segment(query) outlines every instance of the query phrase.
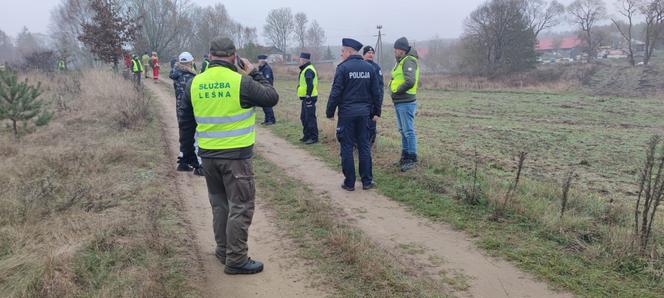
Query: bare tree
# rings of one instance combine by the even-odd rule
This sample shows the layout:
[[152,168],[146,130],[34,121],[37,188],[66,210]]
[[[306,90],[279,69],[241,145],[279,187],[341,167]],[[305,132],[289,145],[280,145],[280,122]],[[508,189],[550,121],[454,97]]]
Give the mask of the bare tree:
[[1,30],[0,31],[0,64],[4,64],[4,63],[9,61],[13,61],[15,49],[13,44],[10,38],[6,33]]
[[218,36],[231,36],[232,27],[234,23],[223,4],[217,4],[210,7],[197,7],[193,9],[193,15],[194,15],[191,34],[192,38],[190,48],[193,53],[203,54],[208,52],[209,48],[209,44],[211,40]]
[[65,59],[65,63],[69,67],[73,65],[88,65],[92,63],[94,59],[93,55],[86,49],[83,43],[77,39],[83,32],[82,23],[89,23],[94,15],[94,12],[91,7],[91,1],[81,0],[62,0],[60,4],[51,11],[51,18],[49,31],[55,42],[55,46],[61,58]]
[[635,233],[638,237],[641,252],[645,253],[652,235],[652,226],[656,219],[656,213],[664,197],[664,146],[661,146],[662,140],[661,136],[653,136],[648,144],[646,152],[646,157],[639,179],[639,191],[634,212],[635,222]]
[[314,55],[314,59],[319,60],[323,57],[323,46],[326,36],[324,29],[319,25],[317,21],[314,20],[307,31],[306,36],[307,42],[307,46]]
[[182,38],[189,35],[191,3],[187,0],[131,0],[130,5],[133,17],[140,20],[141,29],[140,34],[137,39],[137,45],[141,50],[148,51],[154,51],[161,55],[177,51],[181,46],[183,42]]
[[581,36],[585,43],[585,51],[588,56],[588,62],[592,62],[596,56],[597,50],[600,44],[594,37],[594,33],[593,29],[597,22],[605,18],[606,14],[606,8],[604,2],[601,0],[576,0],[568,6],[567,11],[572,18],[572,22],[576,24],[581,32]]
[[306,45],[307,36],[307,27],[308,19],[305,13],[300,12],[300,13],[295,14],[295,18],[294,20],[295,24],[294,35],[297,42],[298,42],[299,50],[303,51]]
[[263,32],[264,36],[275,46],[285,52],[288,50],[288,41],[295,28],[295,25],[292,13],[290,8],[280,8],[271,10],[266,18],[266,24],[264,25]]
[[661,31],[664,21],[664,0],[642,0],[639,10],[645,19],[645,30],[644,34],[645,50],[643,64],[648,65],[655,49],[655,45],[661,36]]
[[529,27],[533,32],[536,39],[541,32],[556,26],[560,24],[561,18],[565,11],[565,7],[557,1],[551,1],[547,7],[547,2],[543,0],[524,0],[523,8],[524,10],[524,14],[529,22]]
[[633,34],[634,20],[636,15],[638,11],[638,4],[639,0],[617,0],[616,5],[618,13],[624,17],[626,21],[624,22],[619,20],[615,17],[612,17],[611,20],[627,44],[628,52],[628,56],[629,62],[631,66],[635,66],[634,52],[633,45]]

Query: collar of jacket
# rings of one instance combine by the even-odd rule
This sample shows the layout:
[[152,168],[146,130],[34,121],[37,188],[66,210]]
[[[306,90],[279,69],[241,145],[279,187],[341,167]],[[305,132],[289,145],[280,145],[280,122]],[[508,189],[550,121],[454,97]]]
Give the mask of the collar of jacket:
[[183,72],[184,72],[196,75],[195,74],[197,73],[193,70],[193,67],[186,67],[181,64],[177,63],[176,66],[176,70]]
[[217,67],[223,67],[228,68],[236,72],[238,72],[237,68],[234,64],[221,60],[213,60],[208,62],[210,63],[208,67],[208,68]]
[[343,64],[351,60],[360,60],[364,61],[363,57],[360,55],[352,55],[350,56],[346,59],[347,60],[342,61],[339,65]]
[[259,70],[261,71],[268,66],[268,63],[266,63],[264,64],[259,66]]
[[307,66],[311,65],[311,62],[308,62],[304,64],[300,66],[299,65],[300,70],[304,70]]

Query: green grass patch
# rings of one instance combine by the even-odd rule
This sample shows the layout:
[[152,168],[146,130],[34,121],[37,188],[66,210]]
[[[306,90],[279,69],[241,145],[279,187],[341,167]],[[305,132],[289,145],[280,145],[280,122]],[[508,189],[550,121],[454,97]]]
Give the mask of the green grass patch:
[[[570,94],[459,92],[428,91],[421,92],[416,127],[419,133],[421,162],[417,170],[406,174],[401,173],[391,164],[400,157],[400,137],[395,127],[389,99],[386,100],[374,162],[374,176],[383,194],[406,205],[414,212],[422,216],[449,223],[475,237],[477,244],[491,254],[505,258],[557,286],[585,296],[656,297],[664,295],[663,262],[661,258],[648,259],[637,255],[629,246],[631,221],[629,195],[635,185],[634,175],[640,164],[643,146],[651,134],[661,132],[663,108],[653,99],[635,99],[586,97]],[[322,143],[314,146],[300,145],[299,102],[292,93],[291,82],[278,81],[277,86],[283,99],[276,109],[278,124],[270,128],[276,134],[320,157],[334,168],[339,168],[338,145],[334,139],[334,125],[323,119],[319,120]],[[487,198],[480,204],[473,207],[455,199],[458,186],[468,184],[475,149],[479,152],[481,171],[481,186]],[[505,215],[498,220],[494,219],[495,206],[501,202],[513,175],[514,153],[520,150],[529,151],[524,176]],[[574,164],[581,178],[575,180],[566,216],[561,220],[559,216],[560,178]],[[319,101],[319,115],[323,115],[327,95],[321,94]],[[653,249],[656,255],[664,252],[660,241]],[[326,90],[328,83],[322,82],[320,90]],[[661,238],[661,224],[655,233]]]

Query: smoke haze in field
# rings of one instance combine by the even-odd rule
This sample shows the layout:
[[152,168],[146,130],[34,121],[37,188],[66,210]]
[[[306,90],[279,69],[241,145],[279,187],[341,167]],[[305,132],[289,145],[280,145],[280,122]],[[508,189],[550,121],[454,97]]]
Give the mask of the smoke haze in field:
[[[224,4],[232,18],[247,26],[258,28],[259,39],[263,44],[262,30],[268,11],[274,8],[290,7],[294,13],[303,12],[307,14],[310,20],[316,20],[327,33],[327,44],[337,44],[342,37],[350,36],[367,43],[375,41],[376,25],[380,24],[384,25],[385,41],[392,41],[401,36],[406,36],[413,40],[425,40],[437,36],[444,38],[458,37],[462,32],[464,19],[485,0],[400,0],[366,1],[348,0],[326,1],[307,1],[285,0],[280,1],[256,0],[252,1],[242,0],[191,0],[191,2],[201,5]],[[0,0],[0,29],[15,37],[25,25],[34,33],[47,33],[50,19],[50,11],[61,1],[57,0],[32,0],[28,1]],[[559,1],[567,6],[572,0]],[[606,2],[610,8],[614,2]]]

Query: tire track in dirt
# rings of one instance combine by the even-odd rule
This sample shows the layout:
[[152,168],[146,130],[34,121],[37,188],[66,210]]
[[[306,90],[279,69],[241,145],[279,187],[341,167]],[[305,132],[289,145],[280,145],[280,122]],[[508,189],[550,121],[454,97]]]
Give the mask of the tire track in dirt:
[[[212,216],[204,178],[194,176],[190,173],[176,173],[175,181],[179,197],[184,203],[191,229],[194,234],[204,280],[198,281],[199,285],[206,297],[320,297],[327,296],[326,291],[311,286],[310,273],[306,271],[304,261],[296,256],[296,245],[290,242],[285,233],[278,230],[274,224],[273,216],[258,197],[252,225],[249,232],[249,250],[250,256],[265,263],[265,270],[261,274],[240,276],[230,276],[223,273],[224,266],[214,257],[215,244],[212,227]],[[176,119],[174,94],[163,84],[147,80],[144,84],[155,96],[159,109],[159,118],[174,168],[179,151],[178,130]],[[260,182],[256,185],[260,187]]]
[[342,174],[329,168],[326,164],[305,151],[276,136],[268,130],[259,128],[257,138],[257,150],[262,156],[282,169],[284,173],[302,182],[316,193],[330,198],[337,205],[344,210],[352,224],[364,231],[372,239],[398,256],[402,264],[410,264],[416,271],[420,271],[432,278],[443,279],[452,277],[468,284],[467,294],[477,297],[572,297],[567,293],[559,293],[548,288],[546,283],[538,281],[506,261],[487,256],[474,246],[471,239],[462,232],[455,231],[450,226],[414,216],[398,203],[373,191],[362,191],[360,187],[356,192],[349,193],[340,188],[343,178]]

